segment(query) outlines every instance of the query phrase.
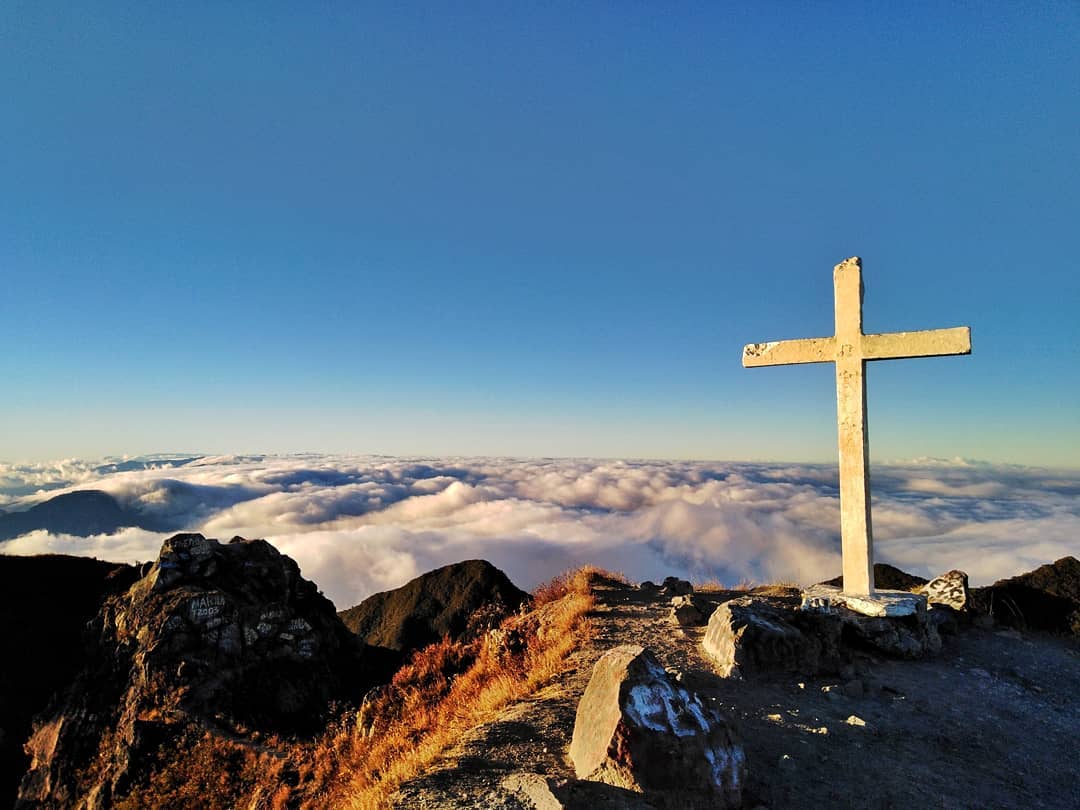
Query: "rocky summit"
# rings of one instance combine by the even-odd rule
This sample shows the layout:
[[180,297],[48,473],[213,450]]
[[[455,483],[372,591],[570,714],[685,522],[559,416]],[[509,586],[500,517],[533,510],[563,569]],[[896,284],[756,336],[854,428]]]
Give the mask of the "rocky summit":
[[26,748],[33,760],[20,788],[18,807],[105,808],[123,796],[152,769],[156,756],[193,726],[290,732],[316,732],[325,722],[329,702],[363,690],[362,646],[337,618],[333,604],[300,574],[297,564],[264,541],[235,538],[226,545],[198,534],[178,534],[165,542],[156,561],[128,591],[109,597],[90,625],[85,667],[39,718]]

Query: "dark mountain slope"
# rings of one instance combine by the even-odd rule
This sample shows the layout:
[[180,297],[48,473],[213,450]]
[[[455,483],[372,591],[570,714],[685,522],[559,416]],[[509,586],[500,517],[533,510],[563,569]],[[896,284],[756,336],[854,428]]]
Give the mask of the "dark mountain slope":
[[416,649],[449,636],[454,639],[460,638],[468,628],[470,617],[481,607],[494,606],[497,612],[515,611],[527,597],[526,593],[517,588],[501,570],[484,560],[471,560],[442,567],[414,579],[397,589],[375,594],[358,605],[339,614],[345,624],[368,644],[400,652]]
[[85,558],[55,555],[24,557],[0,555],[0,627],[4,628],[6,652],[0,658],[0,772],[0,807],[10,807],[14,802],[19,779],[29,764],[29,759],[23,752],[22,745],[30,733],[32,716],[45,708],[54,692],[66,686],[85,662],[83,635],[87,623],[96,615],[107,596],[127,589],[138,578],[137,570],[131,566]]

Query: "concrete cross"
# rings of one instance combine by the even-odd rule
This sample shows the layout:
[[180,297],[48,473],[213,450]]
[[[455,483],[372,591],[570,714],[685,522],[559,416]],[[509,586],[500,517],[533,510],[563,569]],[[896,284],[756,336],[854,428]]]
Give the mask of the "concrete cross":
[[865,335],[862,330],[862,299],[861,260],[854,256],[834,268],[835,334],[831,337],[749,344],[743,348],[743,367],[828,362],[836,363],[841,523],[844,593],[861,596],[872,596],[874,592],[872,539],[869,486],[865,369],[865,361],[933,356],[969,354],[971,350],[969,327]]

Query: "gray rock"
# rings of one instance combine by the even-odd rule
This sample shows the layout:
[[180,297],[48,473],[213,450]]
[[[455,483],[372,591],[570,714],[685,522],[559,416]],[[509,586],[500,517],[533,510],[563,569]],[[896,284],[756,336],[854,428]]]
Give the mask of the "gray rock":
[[689,595],[672,597],[670,617],[673,622],[681,626],[700,626],[706,623],[705,614],[695,599]]
[[938,653],[941,648],[941,640],[936,625],[928,620],[927,610],[921,609],[913,615],[902,617],[869,617],[851,614],[843,616],[845,637],[853,646],[868,647],[893,657],[915,659]]
[[783,671],[813,674],[823,671],[835,671],[841,664],[839,652],[841,621],[835,614],[803,613],[770,604],[764,598],[749,596],[727,601],[712,613],[703,643],[703,649],[717,664],[721,675],[725,677],[742,677],[765,671]]
[[808,674],[841,673],[847,682],[856,675],[849,663],[851,658],[868,650],[896,657],[914,659],[937,653],[942,645],[936,624],[929,621],[924,599],[918,600],[914,613],[904,616],[867,616],[834,604],[832,612],[807,611],[763,596],[745,596],[722,604],[711,615],[702,648],[716,663],[723,677],[742,677],[765,672],[778,671]]
[[745,755],[727,721],[714,709],[704,704],[698,696],[679,685],[649,651],[635,644],[613,648],[598,660],[577,711],[570,753],[578,777],[647,793],[660,792],[667,803],[678,802],[684,806],[739,807],[745,774]]

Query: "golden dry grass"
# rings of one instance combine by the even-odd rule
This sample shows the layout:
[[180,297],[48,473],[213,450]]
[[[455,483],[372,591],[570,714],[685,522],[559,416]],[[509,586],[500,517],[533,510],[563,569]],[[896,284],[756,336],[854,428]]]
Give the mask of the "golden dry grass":
[[[536,590],[532,611],[508,617],[497,629],[469,645],[445,641],[419,651],[411,663],[397,673],[388,689],[382,690],[352,728],[341,728],[325,740],[321,750],[341,766],[309,806],[329,806],[371,810],[388,806],[388,799],[401,783],[421,773],[469,729],[493,718],[508,703],[535,690],[560,672],[568,655],[588,639],[590,630],[586,615],[594,603],[589,587],[591,577],[608,575],[595,569],[583,569],[563,575]],[[375,717],[374,730],[366,722]]]

